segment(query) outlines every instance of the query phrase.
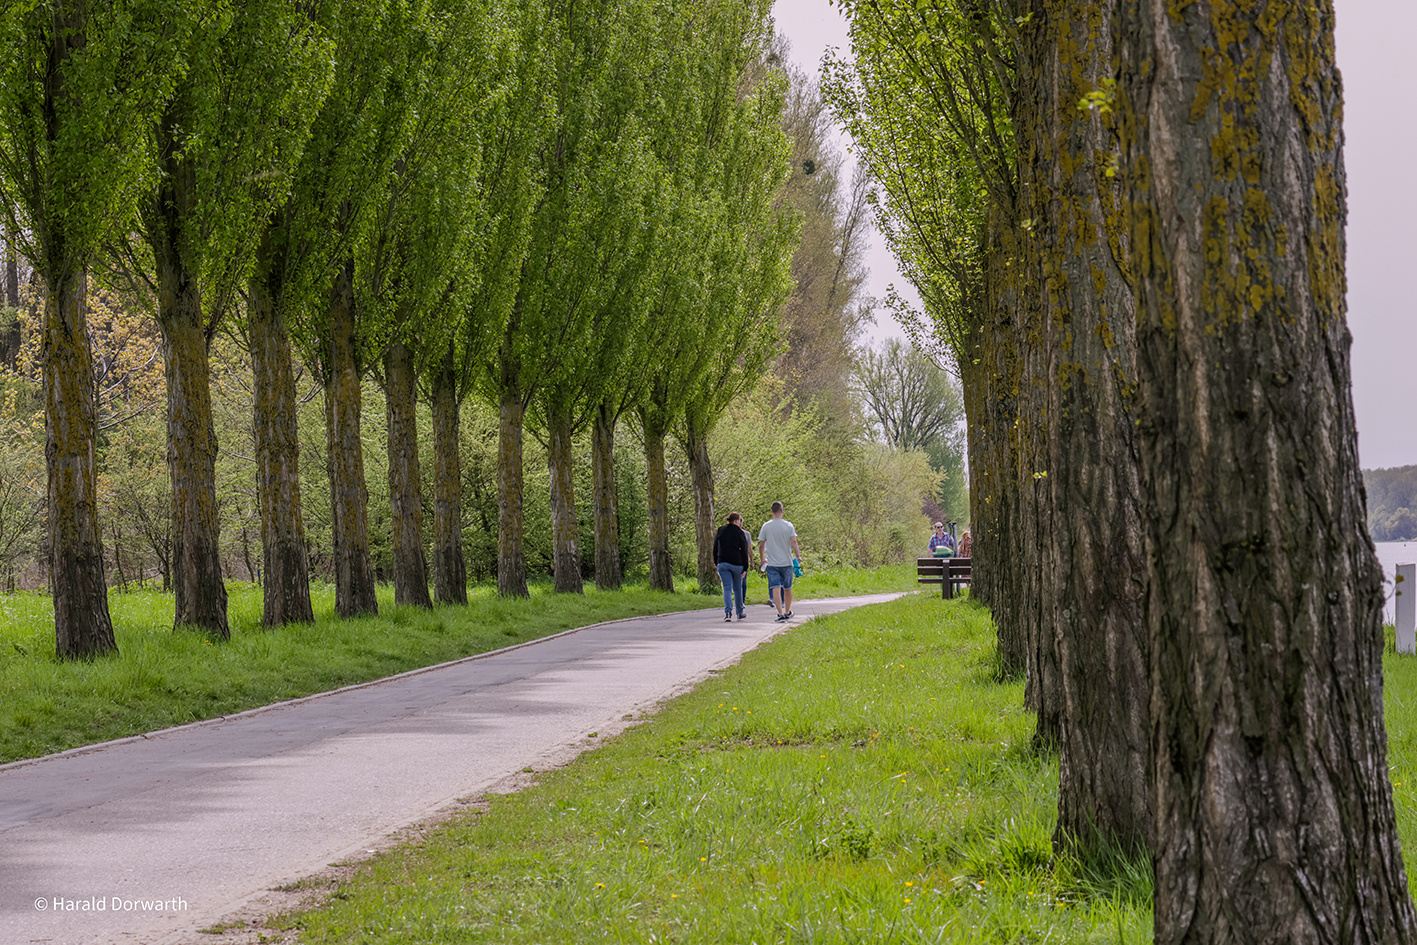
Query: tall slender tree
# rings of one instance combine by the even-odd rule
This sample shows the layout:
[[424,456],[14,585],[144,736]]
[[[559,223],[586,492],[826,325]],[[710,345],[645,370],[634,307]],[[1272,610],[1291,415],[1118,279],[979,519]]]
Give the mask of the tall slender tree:
[[547,108],[550,70],[553,62],[547,14],[540,6],[528,5],[517,16],[504,52],[505,60],[500,70],[506,78],[503,92],[477,105],[485,129],[479,141],[482,150],[476,178],[466,183],[481,196],[467,204],[466,232],[480,235],[464,253],[465,277],[457,277],[437,308],[424,341],[429,347],[425,381],[433,417],[434,449],[434,600],[445,603],[467,603],[463,540],[459,410],[466,397],[482,382],[489,351],[502,336],[517,293],[530,238],[535,202],[542,189],[536,154],[554,117]]
[[117,2],[96,6],[77,0],[58,0],[45,4],[10,4],[0,14],[0,195],[9,224],[44,283],[43,354],[51,589],[55,608],[56,648],[60,658],[88,657],[116,650],[107,599],[103,547],[98,519],[93,372],[86,320],[88,273],[106,236],[132,223],[135,201],[151,155],[140,134],[169,94],[181,60],[174,40],[190,27],[188,7],[178,3]]
[[956,363],[964,391],[974,552],[978,568],[971,594],[992,608],[997,629],[999,664],[1004,677],[1025,674],[1028,647],[1016,604],[1017,543],[1012,533],[1017,516],[1017,361],[1009,273],[1019,249],[1018,166],[1011,117],[1018,49],[1010,15],[997,2],[978,7],[985,16],[966,16],[964,5],[927,4],[919,9],[895,2],[845,4],[851,23],[854,63],[829,59],[823,89],[839,118],[847,123],[880,194],[878,221],[898,262],[923,299],[926,311],[915,313],[893,296],[889,300],[917,346],[938,347]]
[[380,353],[394,323],[392,310],[379,304],[365,277],[377,236],[390,221],[385,216],[388,180],[415,124],[427,55],[436,47],[430,36],[432,11],[426,5],[342,0],[318,8],[334,46],[334,78],[295,174],[287,212],[279,217],[284,265],[281,292],[296,343],[319,374],[325,391],[326,457],[331,492],[337,613],[344,616],[378,612],[368,534],[368,499],[361,432],[363,379]]
[[1137,290],[1139,427],[1148,594],[1156,816],[1155,932],[1156,942],[1410,942],[1417,931],[1399,844],[1386,753],[1382,692],[1381,574],[1365,526],[1353,407],[1344,290],[1345,179],[1342,156],[1341,89],[1334,56],[1332,3],[1163,5],[1126,0],[1120,4],[1117,56],[1123,179]]
[[721,215],[707,244],[704,313],[711,330],[707,340],[710,357],[702,361],[697,376],[685,376],[682,419],[679,435],[689,466],[694,497],[698,582],[704,593],[719,583],[712,552],[716,525],[713,474],[707,438],[732,402],[752,389],[773,358],[783,352],[779,316],[792,288],[791,267],[800,243],[800,219],[779,201],[788,145],[780,129],[781,93],[771,82],[749,96],[739,96],[726,111],[725,126],[708,134],[719,160],[713,186]]
[[159,170],[140,208],[141,231],[152,258],[151,288],[156,299],[167,381],[168,462],[172,488],[172,562],[176,626],[189,625],[228,637],[215,482],[216,447],[208,370],[208,347],[250,265],[261,226],[287,195],[290,169],[298,159],[328,80],[327,51],[308,18],[287,3],[258,0],[236,8],[206,10],[187,37],[183,74],[150,127]]
[[291,623],[311,623],[314,619],[309,588],[308,559],[300,489],[298,420],[290,327],[290,305],[297,296],[290,279],[299,251],[294,247],[290,212],[285,207],[273,213],[257,243],[255,263],[249,282],[245,327],[253,374],[253,431],[262,551],[263,626],[270,627]]
[[[413,102],[410,132],[385,185],[385,205],[361,256],[363,306],[368,310],[383,310],[388,340],[382,353],[382,377],[388,409],[388,447],[395,602],[431,607],[424,542],[421,474],[416,417],[418,379],[429,359],[445,360],[450,333],[441,323],[478,289],[487,246],[479,231],[485,222],[488,191],[480,187],[483,153],[496,154],[482,142],[496,140],[508,115],[505,98],[516,92],[519,33],[504,24],[505,8],[460,0],[437,0],[419,39],[425,49],[413,60],[419,72],[409,77]],[[481,62],[482,68],[469,73],[466,62]]]
[[[1061,776],[1057,845],[1091,849],[1144,849],[1151,836],[1146,708],[1150,688],[1141,619],[1145,585],[1131,399],[1135,361],[1126,237],[1118,214],[1115,134],[1108,109],[1085,107],[1104,98],[1112,61],[1108,7],[1064,2],[1022,4],[1017,8],[949,1],[920,4],[862,4],[853,6],[863,78],[853,100],[849,76],[839,73],[837,97],[884,126],[860,128],[890,198],[896,236],[953,344],[966,385],[978,385],[985,397],[969,397],[974,478],[977,550],[986,569],[1006,539],[1020,547],[1011,589],[986,581],[1006,654],[1006,638],[1023,644],[1030,706],[1038,712],[1037,740],[1059,748]],[[985,248],[975,261],[959,249],[981,245],[968,237],[980,217],[976,199],[949,186],[930,194],[930,168],[965,157],[993,205],[984,220],[1024,220],[1021,235],[999,226],[1001,255]],[[935,114],[952,139],[943,148],[901,121],[901,98]],[[984,271],[985,293],[965,295],[977,264]],[[982,301],[983,312],[952,305],[949,297]],[[1016,161],[998,139],[1006,131],[1018,145]]]
[[[530,239],[517,292],[499,344],[484,368],[484,387],[499,411],[498,498],[498,587],[503,596],[523,596],[527,594],[523,533],[524,470],[522,445],[527,411],[548,391],[547,422],[560,449],[554,452],[564,467],[578,384],[569,360],[595,336],[597,323],[609,315],[621,271],[633,255],[622,252],[634,241],[655,174],[642,111],[654,98],[652,63],[658,63],[658,39],[676,11],[635,0],[621,0],[597,11],[560,1],[549,4],[554,30],[548,32],[555,67],[547,111],[553,118],[536,153],[542,189],[531,217]],[[564,476],[554,476],[560,484],[557,515],[563,588],[579,585],[578,565],[569,541],[572,501]]]

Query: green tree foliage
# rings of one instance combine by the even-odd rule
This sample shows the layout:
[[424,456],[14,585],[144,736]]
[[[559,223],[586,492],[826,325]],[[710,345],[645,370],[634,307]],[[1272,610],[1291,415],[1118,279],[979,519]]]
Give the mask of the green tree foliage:
[[183,50],[184,71],[150,125],[151,142],[158,168],[140,208],[141,231],[149,259],[135,259],[157,301],[157,321],[162,330],[167,384],[168,453],[172,488],[172,565],[176,599],[175,622],[227,637],[226,597],[221,574],[208,351],[213,335],[249,274],[260,230],[286,197],[290,173],[304,148],[311,121],[327,87],[329,49],[303,11],[278,0],[257,0],[232,8],[212,7],[196,17]]
[[[931,525],[921,511],[921,497],[937,495],[942,480],[922,450],[903,450],[862,437],[849,437],[821,405],[804,404],[780,379],[770,375],[750,393],[735,400],[709,438],[719,509],[739,511],[753,533],[769,516],[772,501],[782,501],[801,536],[808,566],[839,565],[869,567],[921,554],[928,541]],[[676,547],[687,550],[692,506],[687,488],[671,489],[671,505],[677,509]]]
[[861,297],[866,274],[863,258],[870,221],[870,181],[864,172],[845,179],[842,156],[832,143],[834,132],[829,104],[815,80],[787,62],[786,44],[779,39],[767,52],[763,66],[780,71],[787,83],[781,126],[790,143],[788,174],[780,191],[780,199],[799,213],[802,237],[791,262],[792,291],[784,304],[781,319],[785,346],[773,368],[802,399],[827,401],[833,415],[844,417],[850,414],[849,381],[854,365],[853,352],[861,331],[870,319],[869,308]]
[[85,657],[116,650],[108,609],[95,460],[95,402],[86,319],[87,276],[105,238],[131,222],[152,154],[141,134],[170,92],[180,69],[177,40],[191,28],[188,7],[180,2],[118,2],[93,6],[80,2],[8,4],[0,16],[0,195],[9,228],[46,285],[43,372],[46,409],[50,580],[56,615],[56,647],[62,658]]
[[[487,575],[491,544],[519,545],[524,568],[577,585],[590,523],[615,522],[595,566],[641,561],[652,546],[689,569],[713,522],[720,419],[747,406],[765,368],[782,353],[781,303],[798,275],[802,317],[795,324],[802,354],[815,344],[835,360],[793,396],[825,401],[863,311],[853,303],[866,188],[844,195],[826,142],[823,105],[801,78],[797,93],[770,62],[767,0],[664,4],[624,0],[595,11],[576,4],[491,5],[455,0],[209,5],[153,2],[112,5],[133,29],[115,39],[104,16],[54,35],[110,58],[89,76],[123,126],[73,125],[74,142],[101,151],[113,170],[82,196],[85,254],[68,296],[39,286],[37,304],[68,299],[99,357],[91,403],[97,507],[113,516],[95,560],[123,586],[161,579],[191,603],[200,584],[212,607],[178,608],[178,620],[221,632],[223,575],[262,578],[267,624],[311,619],[308,573],[333,578],[343,612],[372,608],[372,582],[393,577],[401,600],[426,601],[426,540],[416,519],[433,495],[435,585],[439,600],[465,600],[465,577]],[[910,544],[868,536],[873,520],[900,517],[878,502],[888,479],[912,481],[920,457],[865,444],[839,403],[819,414],[782,396],[774,410],[811,417],[812,435],[794,448],[792,463],[846,464],[803,510],[805,521],[826,521],[834,501],[853,505],[832,555],[866,561]],[[10,246],[39,255],[46,230],[22,196],[25,123],[0,134]],[[45,333],[40,322],[5,347],[13,409],[33,430]],[[631,442],[614,443],[614,424],[629,411],[657,428],[658,472]],[[790,176],[784,114],[789,93],[798,97],[801,133],[791,138],[811,168]],[[511,464],[503,447],[522,416],[545,442]],[[15,527],[12,560],[32,583],[33,530]],[[168,451],[154,410],[164,370],[169,382]],[[7,7],[4,25],[13,37],[42,25]],[[120,73],[161,50],[165,67],[133,79]],[[817,228],[819,246],[794,258],[802,220]],[[464,426],[458,411],[475,388],[496,408],[473,407]],[[388,438],[388,455],[363,455],[364,438]],[[86,295],[89,270],[105,279],[105,296]],[[143,39],[142,54],[120,63],[123,43]],[[675,435],[684,455],[664,456],[664,437]],[[574,460],[593,444],[593,476]],[[417,460],[433,444],[432,475]],[[521,476],[541,495],[524,501]],[[412,395],[421,379],[428,410]]]
[[879,351],[868,349],[860,357],[856,378],[857,390],[880,438],[901,450],[922,449],[930,458],[931,466],[944,476],[945,486],[941,499],[945,513],[952,520],[969,520],[964,470],[964,409],[961,395],[951,376],[937,363],[916,348],[891,339]]

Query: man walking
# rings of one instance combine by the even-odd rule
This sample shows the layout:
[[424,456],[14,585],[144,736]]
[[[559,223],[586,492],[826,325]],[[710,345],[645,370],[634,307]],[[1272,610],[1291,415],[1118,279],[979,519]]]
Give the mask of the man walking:
[[779,501],[773,501],[771,508],[773,518],[760,527],[758,546],[759,559],[762,563],[768,580],[770,598],[777,609],[779,622],[788,620],[792,615],[792,587],[794,575],[794,559],[800,558],[800,548],[795,528],[792,523],[784,518],[784,505]]

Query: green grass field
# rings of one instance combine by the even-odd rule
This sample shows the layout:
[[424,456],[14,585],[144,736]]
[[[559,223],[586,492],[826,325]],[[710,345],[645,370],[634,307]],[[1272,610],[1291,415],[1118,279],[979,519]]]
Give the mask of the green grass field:
[[[1051,942],[1141,943],[1150,940],[1150,878],[1145,865],[1123,861],[1089,867],[1051,853],[1058,773],[1055,759],[1031,752],[1032,716],[1022,710],[1022,684],[992,681],[993,627],[982,607],[926,593],[809,622],[747,655],[740,664],[670,704],[663,712],[519,794],[492,797],[485,812],[465,814],[364,864],[311,911],[272,918],[267,935],[282,929],[309,943],[601,942],[1040,943]],[[438,661],[614,616],[718,604],[695,594],[653,595],[643,589],[569,599],[537,587],[529,601],[502,601],[480,588],[471,606],[424,613],[387,608],[383,618],[260,632],[258,590],[233,589],[233,641],[215,646],[198,634],[171,632],[160,595],[115,595],[113,607],[124,655],[86,665],[56,662],[42,597],[0,597],[0,731],[13,758],[35,753],[25,740],[79,743],[138,730],[252,705]],[[1409,878],[1417,877],[1417,659],[1394,655],[1390,632],[1384,665],[1390,769]],[[815,576],[800,587],[804,595],[835,596],[911,587],[914,572],[904,569]],[[316,608],[331,609],[327,589]]]
[[[631,584],[620,592],[556,595],[544,584],[532,584],[530,600],[503,600],[486,584],[471,589],[469,607],[440,607],[431,612],[393,606],[391,588],[380,588],[380,617],[340,620],[333,615],[333,589],[329,585],[312,587],[316,624],[260,630],[261,588],[238,582],[229,583],[231,641],[214,641],[200,633],[172,630],[173,597],[155,591],[109,592],[119,656],[66,664],[55,659],[52,602],[42,594],[0,595],[0,763],[226,714],[483,652],[597,622],[647,614],[721,606],[721,596],[695,594],[696,582],[689,581],[673,596]],[[915,588],[913,569],[904,565],[867,571],[847,570],[816,573],[797,585],[801,596],[838,596]],[[766,602],[765,583],[750,584],[749,601]]]
[[488,812],[461,816],[422,841],[376,857],[315,911],[275,920],[311,943],[580,942],[1138,942],[1150,939],[1150,884],[1146,869],[1123,863],[1092,873],[1050,851],[1056,800],[1056,763],[1029,751],[1033,720],[1022,708],[1022,684],[997,685],[991,678],[993,627],[982,608],[925,594],[813,621],[747,655],[741,664],[672,703],[663,713],[517,795],[493,797]]

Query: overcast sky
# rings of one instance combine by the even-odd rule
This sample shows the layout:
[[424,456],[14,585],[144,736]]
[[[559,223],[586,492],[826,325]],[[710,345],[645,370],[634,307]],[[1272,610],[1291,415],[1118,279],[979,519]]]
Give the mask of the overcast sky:
[[[1349,323],[1353,336],[1353,393],[1359,430],[1361,465],[1372,468],[1417,464],[1417,319],[1412,318],[1417,302],[1417,174],[1417,107],[1411,102],[1411,82],[1405,71],[1411,64],[1410,38],[1417,34],[1417,4],[1409,0],[1336,0],[1338,57],[1345,88],[1346,167],[1349,190],[1348,263]],[[826,0],[775,0],[774,11],[778,31],[791,40],[793,57],[803,68],[815,73],[827,46],[849,49],[845,20]],[[906,285],[878,236],[869,255],[871,295],[883,297],[889,284]],[[898,326],[888,321],[874,330],[875,337],[903,336]]]

